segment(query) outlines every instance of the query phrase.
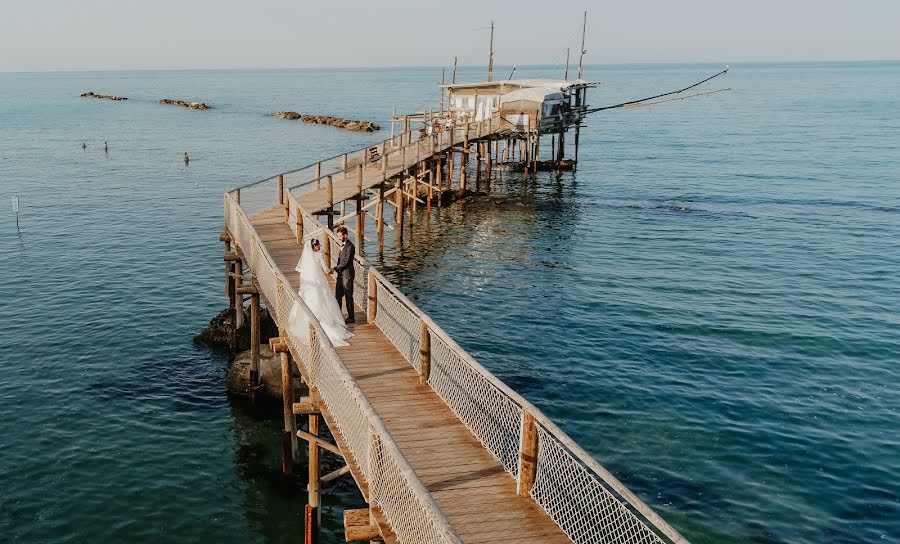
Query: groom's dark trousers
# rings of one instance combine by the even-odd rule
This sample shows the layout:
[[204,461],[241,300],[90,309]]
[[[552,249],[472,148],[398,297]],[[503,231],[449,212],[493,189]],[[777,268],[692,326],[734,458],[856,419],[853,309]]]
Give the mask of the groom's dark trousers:
[[352,320],[354,316],[354,304],[353,293],[355,273],[354,263],[355,251],[355,247],[351,241],[347,240],[344,245],[339,254],[337,263],[334,268],[337,275],[335,289],[335,295],[340,309],[343,301],[345,301],[348,315]]

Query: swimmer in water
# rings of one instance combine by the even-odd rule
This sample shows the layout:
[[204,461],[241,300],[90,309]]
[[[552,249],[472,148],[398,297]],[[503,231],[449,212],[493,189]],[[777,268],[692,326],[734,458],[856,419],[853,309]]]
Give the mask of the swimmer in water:
[[186,166],[189,165],[190,161],[190,158],[187,152],[184,152],[184,156],[183,159],[184,163]]
[[81,147],[84,151],[85,149],[86,151],[87,145],[86,143],[82,143]]
[[105,140],[104,145],[104,152],[107,153],[108,153],[108,144]]

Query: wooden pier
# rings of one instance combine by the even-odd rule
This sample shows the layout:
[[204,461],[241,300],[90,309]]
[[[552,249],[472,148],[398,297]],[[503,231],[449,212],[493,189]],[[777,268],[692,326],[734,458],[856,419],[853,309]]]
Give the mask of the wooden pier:
[[[492,170],[507,162],[524,162],[527,168],[538,160],[542,115],[536,110],[530,121],[517,117],[514,123],[498,111],[479,121],[451,123],[440,130],[405,131],[380,143],[225,193],[226,291],[236,311],[250,297],[252,344],[268,342],[282,356],[284,387],[284,470],[292,471],[300,438],[310,449],[306,542],[316,542],[320,487],[349,471],[370,508],[345,513],[346,536],[351,540],[416,543],[498,542],[683,543],[687,541],[531,404],[485,369],[359,254],[355,260],[356,320],[348,346],[335,349],[297,293],[300,279],[294,271],[305,237],[321,238],[327,259],[335,260],[333,227],[344,224],[354,232],[360,249],[368,242],[383,248],[385,227],[402,237],[405,223],[441,204],[442,192],[465,190],[468,184],[490,183]],[[261,300],[275,320],[281,335],[274,339],[259,338],[258,315]],[[297,304],[310,320],[309,332],[300,335],[288,328],[288,314]],[[342,456],[347,468],[324,475],[319,473],[319,454]],[[309,398],[294,399],[288,383],[294,366],[310,389]],[[320,438],[320,420],[329,426],[334,445]],[[297,416],[308,417],[308,432],[298,429]],[[565,145],[561,135],[554,143],[555,151]],[[563,134],[571,124],[549,129]]]

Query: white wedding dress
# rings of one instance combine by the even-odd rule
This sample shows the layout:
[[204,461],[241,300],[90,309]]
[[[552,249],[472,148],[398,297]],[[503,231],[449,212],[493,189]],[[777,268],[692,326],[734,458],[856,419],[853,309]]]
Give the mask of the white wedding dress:
[[[348,345],[347,340],[354,335],[349,332],[345,324],[343,315],[327,280],[328,268],[325,266],[323,252],[312,250],[311,241],[306,241],[300,259],[295,269],[300,273],[300,285],[298,294],[318,320],[333,346],[337,347]],[[309,327],[309,319],[298,302],[292,309],[289,315],[289,325],[293,333],[304,343],[308,343]]]

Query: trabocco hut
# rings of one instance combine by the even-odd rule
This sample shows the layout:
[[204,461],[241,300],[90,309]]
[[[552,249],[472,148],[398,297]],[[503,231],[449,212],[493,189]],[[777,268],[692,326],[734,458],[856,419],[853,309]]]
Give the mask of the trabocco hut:
[[453,84],[442,86],[448,105],[448,112],[453,120],[461,122],[478,121],[497,115],[522,132],[554,133],[579,124],[586,114],[586,89],[599,84],[580,80],[570,81],[543,79],[522,79],[516,80]]

